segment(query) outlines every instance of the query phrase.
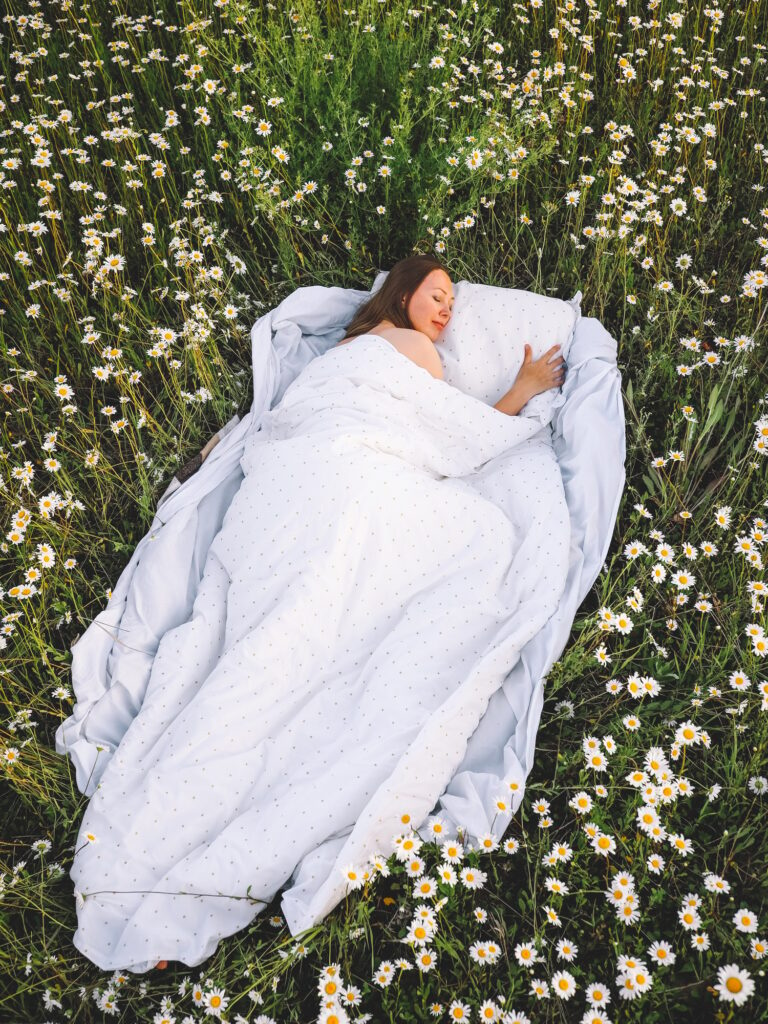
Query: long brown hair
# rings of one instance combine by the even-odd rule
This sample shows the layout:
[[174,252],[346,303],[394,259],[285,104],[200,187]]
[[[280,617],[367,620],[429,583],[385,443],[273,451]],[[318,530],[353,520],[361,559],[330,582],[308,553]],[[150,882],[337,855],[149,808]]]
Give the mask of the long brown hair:
[[345,338],[356,337],[367,332],[385,319],[390,321],[397,327],[414,329],[406,310],[411,297],[426,276],[434,270],[439,269],[449,273],[440,261],[430,255],[415,255],[401,260],[393,265],[380,288],[358,308],[346,331]]

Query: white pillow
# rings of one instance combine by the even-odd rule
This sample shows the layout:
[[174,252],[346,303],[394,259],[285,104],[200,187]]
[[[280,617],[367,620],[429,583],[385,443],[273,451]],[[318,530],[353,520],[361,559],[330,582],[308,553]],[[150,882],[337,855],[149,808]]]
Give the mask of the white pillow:
[[[531,359],[536,360],[555,344],[562,345],[552,356],[561,356],[567,361],[577,322],[581,316],[581,291],[568,301],[524,290],[487,285],[462,280],[454,284],[455,301],[451,319],[435,344],[441,359],[445,382],[493,406],[511,388],[523,363],[525,342],[531,346]],[[531,398],[518,414],[536,419],[544,426],[553,416],[553,405],[561,388],[556,386]],[[389,272],[378,273],[370,294],[380,289]]]

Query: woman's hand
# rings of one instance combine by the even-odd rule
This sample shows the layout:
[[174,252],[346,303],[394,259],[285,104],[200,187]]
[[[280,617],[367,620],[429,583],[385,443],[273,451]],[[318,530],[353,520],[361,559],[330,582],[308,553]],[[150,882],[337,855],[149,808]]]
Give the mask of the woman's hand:
[[531,397],[545,391],[562,384],[565,374],[564,360],[562,356],[549,362],[550,356],[562,346],[556,344],[535,361],[531,360],[531,349],[529,344],[525,344],[525,351],[524,360],[515,382],[515,386],[520,386],[521,391],[525,391]]

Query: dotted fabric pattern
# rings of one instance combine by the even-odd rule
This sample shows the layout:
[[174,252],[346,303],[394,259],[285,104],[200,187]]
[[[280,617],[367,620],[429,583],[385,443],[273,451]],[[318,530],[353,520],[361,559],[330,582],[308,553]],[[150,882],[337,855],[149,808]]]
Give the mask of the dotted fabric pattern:
[[[241,463],[245,475],[210,546],[189,621],[167,631],[160,639],[142,706],[118,745],[84,814],[71,873],[78,896],[77,948],[103,969],[148,970],[161,958],[196,966],[213,953],[220,940],[248,925],[301,865],[302,872],[282,905],[293,935],[322,919],[345,895],[344,865],[390,849],[405,811],[418,828],[450,781],[482,714],[526,643],[551,616],[565,587],[570,523],[558,466],[546,431],[529,419],[509,416],[429,375],[379,335],[363,335],[310,361],[246,443]],[[335,836],[334,856],[311,857]]]

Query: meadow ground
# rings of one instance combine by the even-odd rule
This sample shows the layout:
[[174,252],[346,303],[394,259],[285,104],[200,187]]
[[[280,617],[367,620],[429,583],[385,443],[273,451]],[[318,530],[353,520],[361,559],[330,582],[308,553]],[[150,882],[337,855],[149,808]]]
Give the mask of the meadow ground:
[[[0,31],[0,334],[2,542],[0,589],[2,820],[0,843],[0,1020],[17,1022],[331,1022],[492,1021],[645,1022],[766,1019],[768,678],[763,549],[768,534],[765,287],[768,282],[767,4],[761,0],[726,6],[682,0],[540,0],[494,5],[463,0],[412,6],[402,0],[175,3],[10,0]],[[84,804],[69,761],[54,752],[55,727],[71,713],[70,645],[103,606],[173,474],[234,412],[250,407],[250,326],[301,284],[369,288],[376,273],[415,251],[441,256],[453,277],[570,297],[581,288],[583,314],[599,317],[618,341],[627,421],[627,483],[608,557],[549,681],[536,759],[521,807],[505,835],[489,835],[481,849],[445,849],[428,836],[416,855],[369,864],[368,879],[300,943],[290,935],[276,903],[198,969],[177,964],[142,976],[101,972],[72,947],[76,905],[68,872]]]

